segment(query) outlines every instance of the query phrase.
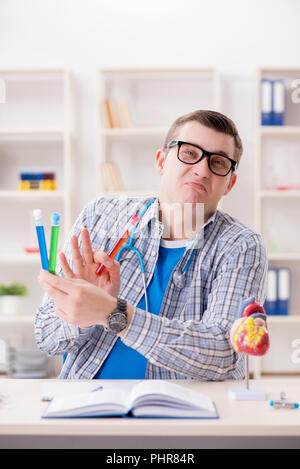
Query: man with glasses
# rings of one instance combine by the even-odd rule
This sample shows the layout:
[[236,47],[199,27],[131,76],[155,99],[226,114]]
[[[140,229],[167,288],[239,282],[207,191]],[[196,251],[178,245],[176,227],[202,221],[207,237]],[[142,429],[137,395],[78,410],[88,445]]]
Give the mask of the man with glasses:
[[[231,191],[237,179],[236,171],[242,154],[242,143],[234,123],[227,117],[214,111],[197,111],[178,118],[171,127],[163,145],[156,155],[156,165],[161,181],[158,198],[120,200],[111,198],[101,198],[88,204],[77,220],[61,255],[56,277],[42,270],[38,279],[47,294],[36,316],[36,336],[39,347],[49,354],[64,354],[66,358],[60,378],[184,379],[209,380],[241,379],[244,374],[244,362],[231,347],[230,335],[241,322],[239,318],[241,301],[250,297],[264,304],[267,266],[265,249],[259,235],[231,216],[217,209],[220,199]],[[106,253],[111,245],[111,234],[115,224],[144,208],[146,203],[147,209],[142,218],[140,229],[133,243],[141,252],[145,266],[145,279],[147,287],[148,309],[145,305],[145,299],[137,257],[127,250],[119,262],[111,262]],[[123,319],[118,330],[111,327],[110,318],[117,312]],[[100,262],[107,268],[101,277],[96,276],[95,271]],[[183,228],[187,219],[191,224],[188,232]],[[178,206],[182,209],[183,217],[178,216]],[[199,225],[199,213],[204,213]]]

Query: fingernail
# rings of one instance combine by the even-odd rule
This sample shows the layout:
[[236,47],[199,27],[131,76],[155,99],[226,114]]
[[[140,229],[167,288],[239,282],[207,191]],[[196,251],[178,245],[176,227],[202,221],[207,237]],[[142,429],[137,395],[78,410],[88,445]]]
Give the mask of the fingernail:
[[106,267],[111,268],[113,266],[113,262],[109,259],[108,261],[107,259],[106,266]]

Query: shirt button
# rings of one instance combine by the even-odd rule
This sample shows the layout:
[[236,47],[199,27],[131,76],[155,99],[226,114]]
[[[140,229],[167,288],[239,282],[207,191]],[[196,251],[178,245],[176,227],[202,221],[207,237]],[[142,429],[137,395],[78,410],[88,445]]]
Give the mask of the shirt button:
[[136,287],[136,292],[139,293],[141,292],[141,288],[140,287]]
[[153,251],[151,252],[151,256],[155,257],[154,256],[157,254],[155,253],[157,252]]
[[95,359],[95,363],[98,364],[100,363],[100,359]]

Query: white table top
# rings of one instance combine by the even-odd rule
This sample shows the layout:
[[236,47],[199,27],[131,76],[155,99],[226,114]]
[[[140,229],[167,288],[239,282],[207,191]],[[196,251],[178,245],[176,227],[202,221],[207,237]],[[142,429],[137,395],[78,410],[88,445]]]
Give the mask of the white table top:
[[144,419],[122,418],[58,419],[42,419],[41,416],[47,403],[41,401],[41,392],[43,380],[0,379],[0,394],[5,396],[0,405],[0,435],[79,435],[150,436],[240,436],[300,436],[300,409],[294,410],[287,409],[275,410],[268,404],[271,399],[279,399],[280,392],[285,392],[288,400],[300,403],[300,378],[285,378],[283,379],[273,379],[251,380],[250,386],[263,386],[267,393],[268,401],[259,402],[229,401],[228,396],[228,389],[243,384],[237,381],[213,382],[190,382],[181,381],[176,383],[189,387],[209,396],[214,400],[220,416],[218,420],[186,419]]

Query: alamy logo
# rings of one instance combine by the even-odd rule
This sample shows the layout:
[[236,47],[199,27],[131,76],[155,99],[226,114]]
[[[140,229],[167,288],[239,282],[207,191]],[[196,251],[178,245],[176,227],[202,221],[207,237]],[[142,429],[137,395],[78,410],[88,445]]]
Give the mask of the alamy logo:
[[291,99],[292,103],[296,104],[300,103],[300,79],[294,79],[291,84],[291,88],[296,88],[292,91],[291,95]]
[[4,80],[2,79],[0,79],[0,104],[4,104],[6,101],[6,85]]

